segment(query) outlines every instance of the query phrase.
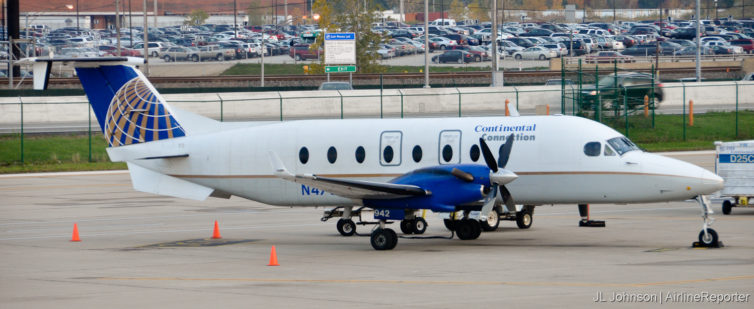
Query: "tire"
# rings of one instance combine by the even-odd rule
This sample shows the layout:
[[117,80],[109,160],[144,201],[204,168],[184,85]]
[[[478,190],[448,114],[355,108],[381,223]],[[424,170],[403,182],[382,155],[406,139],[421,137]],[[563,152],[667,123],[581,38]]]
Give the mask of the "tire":
[[520,54],[518,54],[513,57],[517,60],[521,60],[522,59],[522,55]]
[[521,210],[523,211],[517,212],[516,221],[517,225],[519,229],[526,229],[530,228],[533,222],[533,216],[532,212],[525,210]]
[[157,57],[159,56],[158,52],[154,51],[156,52],[152,52],[151,56],[156,58]]
[[301,61],[302,60],[300,55],[296,54],[295,56],[295,60],[297,61]]
[[392,229],[388,229],[376,228],[372,233],[370,238],[370,242],[372,246],[375,250],[390,250],[394,248],[397,244],[397,235]]
[[414,233],[413,224],[412,220],[402,220],[400,223],[400,229],[403,234],[409,235]]
[[[700,243],[706,246],[717,246],[719,240],[716,231],[710,228],[707,228],[707,235],[704,230],[700,231],[699,236],[698,238]],[[707,237],[705,237],[706,234]]]
[[465,219],[457,222],[456,221],[455,230],[456,234],[459,239],[464,240],[470,240],[472,236],[473,232],[473,227],[467,222],[470,221]]
[[440,48],[440,50],[445,50],[446,48],[446,46],[445,45],[441,45]]
[[420,234],[418,235],[424,234],[427,228],[427,223],[424,218],[419,217],[417,218],[411,222],[412,226],[413,233],[416,234]]
[[456,226],[457,221],[449,219],[444,219],[443,222],[447,230],[448,229],[450,231],[454,231]]
[[216,56],[216,60],[219,61],[223,61],[224,59],[224,58],[223,54],[219,54]]
[[492,231],[496,230],[499,226],[500,220],[500,213],[498,209],[494,208],[489,214],[486,220],[480,220],[481,227],[483,231]]
[[545,60],[546,58],[546,56],[544,55],[540,55],[539,58],[539,60]]
[[337,223],[336,227],[337,227],[338,232],[343,236],[351,236],[355,234],[356,228],[355,223],[350,219],[340,219]]
[[193,55],[191,59],[192,59],[193,62],[199,62],[199,56],[197,55]]
[[482,61],[480,56],[476,56],[475,58],[475,62],[481,62]]
[[163,56],[165,57],[163,58],[165,62],[171,62],[171,59],[169,55],[165,55],[167,56]]
[[731,213],[733,205],[732,204],[729,200],[725,200],[722,204],[722,212],[724,215],[728,215]]
[[463,58],[459,58],[457,61],[458,64],[463,64],[464,62]]

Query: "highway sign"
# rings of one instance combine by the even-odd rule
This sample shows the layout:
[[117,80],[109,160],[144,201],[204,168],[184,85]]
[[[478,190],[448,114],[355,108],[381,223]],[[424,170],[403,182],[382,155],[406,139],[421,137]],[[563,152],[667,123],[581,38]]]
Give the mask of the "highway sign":
[[325,65],[350,64],[355,64],[356,62],[355,33],[326,33],[324,39]]
[[328,73],[349,73],[356,72],[356,66],[352,65],[350,66],[326,66],[325,68],[325,72]]

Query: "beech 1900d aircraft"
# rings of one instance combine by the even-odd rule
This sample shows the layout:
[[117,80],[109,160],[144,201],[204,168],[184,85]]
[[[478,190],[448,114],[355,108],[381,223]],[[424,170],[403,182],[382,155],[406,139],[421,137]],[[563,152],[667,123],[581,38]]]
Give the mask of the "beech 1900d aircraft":
[[[272,205],[343,207],[337,229],[346,236],[355,232],[352,207],[373,208],[377,226],[371,233],[371,245],[378,250],[390,250],[396,246],[398,235],[385,225],[390,220],[400,220],[403,233],[423,233],[427,223],[417,214],[418,210],[459,214],[451,217],[449,225],[461,239],[474,239],[480,236],[480,221],[469,214],[477,211],[483,218],[497,207],[515,209],[516,205],[611,203],[639,203],[683,200],[713,193],[722,188],[723,180],[713,173],[691,164],[642,151],[627,138],[614,130],[592,120],[568,116],[542,116],[403,119],[304,120],[273,123],[223,123],[169,106],[136,66],[144,61],[139,58],[91,58],[87,59],[36,59],[34,71],[36,88],[45,88],[51,61],[72,61],[109,146],[107,151],[112,161],[127,162],[134,188],[139,191],[197,200],[213,197],[226,198],[236,196]],[[707,227],[709,209],[703,198],[698,198],[703,208],[704,226],[699,239],[705,242],[717,241],[717,234]]]

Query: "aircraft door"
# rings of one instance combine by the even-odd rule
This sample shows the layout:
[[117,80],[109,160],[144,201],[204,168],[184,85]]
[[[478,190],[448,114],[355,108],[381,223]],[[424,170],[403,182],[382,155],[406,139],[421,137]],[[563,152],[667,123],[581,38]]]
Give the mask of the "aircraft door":
[[397,166],[401,164],[402,144],[402,132],[398,131],[385,131],[381,133],[380,148],[380,164],[384,166]]
[[440,132],[439,140],[438,157],[439,164],[459,164],[461,160],[461,130],[445,130]]

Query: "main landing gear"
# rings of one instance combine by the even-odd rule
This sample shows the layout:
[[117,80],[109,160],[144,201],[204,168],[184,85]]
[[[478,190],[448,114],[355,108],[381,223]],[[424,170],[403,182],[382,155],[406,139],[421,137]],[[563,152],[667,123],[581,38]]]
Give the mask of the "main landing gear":
[[372,233],[370,238],[370,242],[372,246],[375,250],[391,250],[395,248],[397,244],[398,238],[397,234],[393,230],[389,228],[385,228],[386,220],[380,220],[378,228],[374,229]]
[[406,219],[402,220],[400,224],[400,228],[403,234],[418,234],[416,235],[424,234],[427,228],[427,223],[424,218],[420,217],[416,217],[412,219]]

